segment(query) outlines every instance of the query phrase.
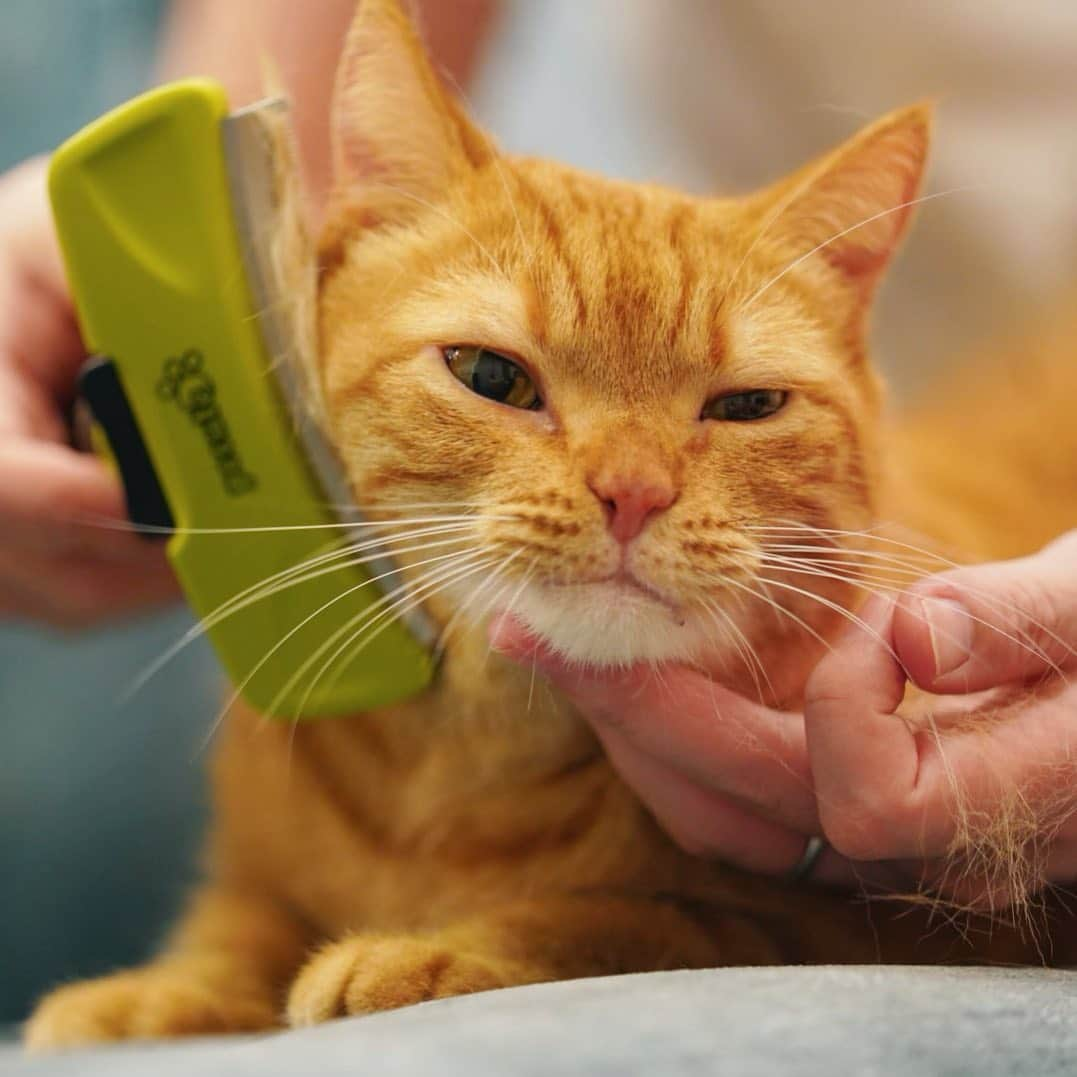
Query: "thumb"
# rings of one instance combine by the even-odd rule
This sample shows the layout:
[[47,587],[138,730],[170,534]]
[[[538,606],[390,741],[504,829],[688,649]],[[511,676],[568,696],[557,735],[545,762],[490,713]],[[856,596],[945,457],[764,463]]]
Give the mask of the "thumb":
[[898,602],[893,621],[893,645],[910,678],[921,687],[934,693],[962,693],[978,691],[1077,666],[1077,531],[1071,532],[1031,557],[964,568],[932,576],[913,585]]

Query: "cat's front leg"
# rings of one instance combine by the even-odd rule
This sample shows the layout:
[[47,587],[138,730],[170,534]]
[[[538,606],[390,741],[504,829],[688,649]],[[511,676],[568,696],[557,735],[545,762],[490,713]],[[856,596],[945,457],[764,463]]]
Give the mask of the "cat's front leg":
[[149,1039],[270,1029],[282,1025],[284,992],[304,958],[309,939],[298,923],[273,904],[258,898],[208,888],[196,895],[167,949],[157,959],[142,967],[58,988],[41,1001],[24,1029],[24,1041],[31,1051],[53,1050],[126,1039]]
[[433,999],[524,984],[597,975],[735,963],[773,963],[779,956],[755,924],[728,918],[704,925],[668,901],[598,896],[542,898],[515,903],[435,932],[420,934],[356,934],[327,945],[306,964],[291,990],[287,1010],[290,1023],[300,1027],[342,1016],[390,1009]]

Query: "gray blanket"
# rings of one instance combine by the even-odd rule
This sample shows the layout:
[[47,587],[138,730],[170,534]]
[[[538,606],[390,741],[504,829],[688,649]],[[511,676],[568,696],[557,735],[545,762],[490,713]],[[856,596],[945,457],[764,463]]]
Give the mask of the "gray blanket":
[[442,1001],[298,1032],[251,1038],[204,1040],[172,1045],[131,1046],[28,1060],[14,1047],[0,1050],[2,1077],[299,1077],[366,1077],[560,1077],[564,1075],[691,1077],[698,1075],[843,1075],[899,1077],[1021,1075],[1051,1077],[1077,1074],[1077,972],[993,969],[795,967],[759,969],[746,968],[624,976],[527,987]]

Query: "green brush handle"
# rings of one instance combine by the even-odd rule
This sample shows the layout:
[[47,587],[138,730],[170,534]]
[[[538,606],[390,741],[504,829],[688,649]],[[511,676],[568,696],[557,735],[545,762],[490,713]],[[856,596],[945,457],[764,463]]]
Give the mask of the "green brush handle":
[[[278,717],[295,718],[349,714],[390,704],[424,689],[433,675],[434,659],[400,623],[377,617],[381,593],[361,567],[345,566],[254,601],[260,584],[331,549],[347,535],[310,469],[269,369],[237,236],[220,128],[229,108],[223,89],[208,80],[187,80],[152,91],[96,121],[61,147],[52,160],[50,187],[54,216],[87,348],[111,361],[111,389],[99,378],[95,410],[125,479],[129,505],[153,506],[150,518],[175,528],[166,542],[168,555],[230,678],[254,707]],[[325,661],[363,624],[380,633],[359,651],[347,647],[315,683]],[[241,533],[241,528],[290,528]],[[311,659],[337,632],[336,642]],[[218,616],[232,602],[232,614]]]

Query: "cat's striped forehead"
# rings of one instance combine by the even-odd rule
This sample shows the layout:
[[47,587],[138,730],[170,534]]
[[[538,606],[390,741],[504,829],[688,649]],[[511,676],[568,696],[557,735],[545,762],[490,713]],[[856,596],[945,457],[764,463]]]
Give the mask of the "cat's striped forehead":
[[819,326],[785,301],[745,310],[744,299],[758,283],[758,272],[745,260],[744,223],[737,203],[694,198],[663,189],[618,183],[541,161],[506,161],[456,212],[468,215],[439,218],[436,228],[411,232],[411,246],[426,245],[428,271],[385,314],[383,330],[389,337],[424,344],[477,344],[516,356],[540,368],[539,373],[561,382],[576,381],[606,399],[668,399],[682,387],[693,393],[716,377],[737,376],[754,384],[823,377]]

